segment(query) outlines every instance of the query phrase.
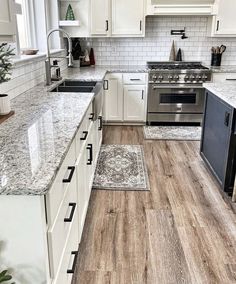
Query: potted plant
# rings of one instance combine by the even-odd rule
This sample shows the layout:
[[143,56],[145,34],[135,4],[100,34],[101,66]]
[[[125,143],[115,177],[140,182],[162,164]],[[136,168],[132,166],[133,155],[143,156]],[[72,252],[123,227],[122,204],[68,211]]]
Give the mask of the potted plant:
[[[7,43],[1,43],[0,46],[0,84],[6,82],[10,80],[11,71],[12,67],[12,63],[10,61],[10,57],[14,55],[13,50],[10,46],[7,46]],[[10,102],[7,94],[1,94],[0,92],[0,115],[5,115],[9,113],[11,111],[10,106]]]
[[12,277],[9,273],[8,275],[8,270],[2,270],[4,271],[0,272],[0,283],[4,283],[9,284],[7,283],[11,284],[15,284],[15,282],[10,282],[12,283],[8,282],[12,279]]

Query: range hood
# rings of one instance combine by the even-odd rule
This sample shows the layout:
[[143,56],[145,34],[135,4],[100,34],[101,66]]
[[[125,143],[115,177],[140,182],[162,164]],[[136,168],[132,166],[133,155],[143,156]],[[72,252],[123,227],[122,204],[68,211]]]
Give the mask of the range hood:
[[215,0],[147,0],[147,15],[213,15],[214,13],[214,4]]

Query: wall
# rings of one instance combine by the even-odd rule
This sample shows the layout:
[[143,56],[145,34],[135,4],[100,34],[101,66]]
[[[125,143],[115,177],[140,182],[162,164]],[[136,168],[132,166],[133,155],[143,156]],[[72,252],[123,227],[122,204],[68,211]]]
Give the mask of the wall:
[[[223,56],[222,65],[236,65],[236,38],[213,38],[207,37],[207,17],[193,16],[166,16],[156,17],[147,17],[146,24],[146,34],[145,38],[106,38],[92,39],[91,43],[95,50],[96,62],[97,65],[117,65],[121,64],[126,65],[141,65],[146,64],[146,61],[151,60],[164,61],[169,59],[169,56],[172,40],[175,40],[176,48],[181,48],[183,52],[183,60],[203,61],[206,64],[210,64],[211,47],[214,46],[223,44],[227,46],[227,51]],[[179,36],[170,36],[170,29],[182,29],[186,26],[186,35],[190,38],[183,40]]]
[[[29,57],[25,56],[21,58],[26,60],[19,60],[15,59],[14,67],[12,73],[11,80],[7,82],[0,84],[0,93],[7,93],[10,97],[11,100],[18,95],[24,92],[40,83],[45,82],[45,61],[46,55],[42,55],[37,57]],[[67,69],[67,64],[65,59],[59,59],[59,64],[62,70]],[[53,56],[63,56],[65,52],[54,53]]]

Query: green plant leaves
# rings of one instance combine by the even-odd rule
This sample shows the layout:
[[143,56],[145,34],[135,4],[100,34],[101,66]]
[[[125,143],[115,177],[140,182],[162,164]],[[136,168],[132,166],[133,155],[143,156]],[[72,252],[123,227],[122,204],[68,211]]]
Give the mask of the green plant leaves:
[[[11,280],[12,278],[12,276],[8,274],[8,270],[5,270],[1,272],[0,275],[0,283],[7,282]],[[11,284],[16,284],[12,282]]]
[[7,43],[4,43],[0,44],[0,83],[6,82],[6,81],[10,80],[9,75],[11,74],[10,71],[12,67],[12,65],[10,61],[9,62],[10,57],[14,55],[13,51],[15,50],[13,49],[11,49],[8,45],[7,47]]

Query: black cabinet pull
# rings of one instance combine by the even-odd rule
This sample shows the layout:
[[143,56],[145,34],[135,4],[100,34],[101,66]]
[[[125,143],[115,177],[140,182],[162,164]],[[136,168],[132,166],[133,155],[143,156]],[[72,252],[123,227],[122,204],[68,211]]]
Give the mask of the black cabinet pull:
[[142,31],[142,21],[140,19],[140,31]]
[[72,269],[68,269],[67,272],[67,274],[74,274],[76,268],[76,264],[78,255],[78,251],[73,251],[72,250],[71,255],[74,255],[73,266],[72,264]]
[[219,20],[217,20],[217,24],[216,31],[219,31],[219,24],[220,24]]
[[106,31],[110,30],[109,29],[109,23],[107,19],[106,21]]
[[144,90],[142,90],[142,101],[144,98]]
[[230,113],[226,112],[225,111],[225,115],[224,122],[225,126],[229,127],[227,126],[229,126],[230,117]]
[[91,112],[89,119],[89,120],[93,120],[94,119],[94,115],[96,114],[92,113]]
[[88,131],[83,131],[84,137],[83,137],[79,139],[83,141],[86,140],[88,135]]
[[72,167],[68,167],[68,170],[70,170],[70,173],[68,178],[67,179],[63,179],[63,183],[70,183],[74,174],[75,168],[75,166],[70,166]]
[[88,144],[87,149],[88,151],[89,149],[89,156],[88,160],[87,165],[92,165],[93,159],[93,145],[92,144]]
[[103,88],[104,90],[108,90],[108,85],[109,87],[108,82],[108,80],[104,80],[103,84]]
[[228,79],[225,80],[228,81],[236,81],[236,79],[232,78],[233,79],[228,78]]
[[100,124],[98,130],[101,131],[103,127],[103,125],[102,116],[100,116],[98,117]]
[[72,208],[70,213],[69,218],[64,218],[64,222],[72,222],[73,220],[74,215],[76,207],[76,203],[69,203],[69,207],[71,207]]
[[137,78],[131,78],[130,81],[141,81],[141,79]]

